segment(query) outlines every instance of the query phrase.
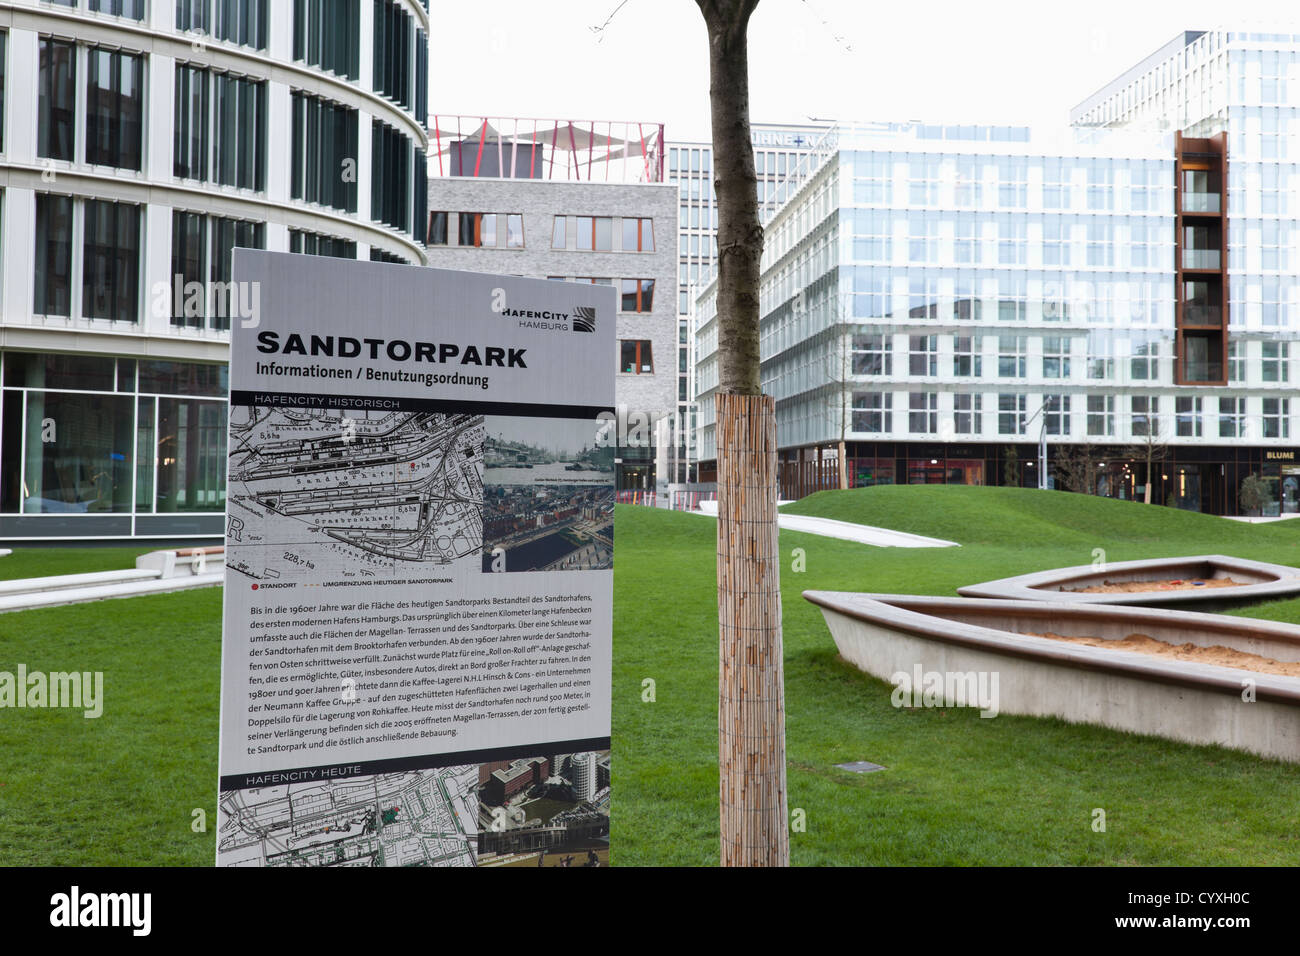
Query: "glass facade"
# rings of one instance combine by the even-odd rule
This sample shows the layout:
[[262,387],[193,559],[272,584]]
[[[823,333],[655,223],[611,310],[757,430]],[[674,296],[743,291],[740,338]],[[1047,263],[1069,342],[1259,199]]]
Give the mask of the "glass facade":
[[[695,315],[693,307],[696,293],[707,284],[716,266],[717,205],[713,182],[712,147],[707,143],[669,144],[666,177],[679,188],[678,245],[679,290],[677,304],[680,346],[677,419],[674,432],[681,438],[674,454],[675,483],[696,480],[694,437],[696,431],[695,376]],[[820,125],[788,126],[754,123],[751,128],[760,212],[766,221],[784,200],[785,181],[828,128]],[[630,225],[634,220],[623,219],[623,249],[633,248]],[[652,249],[642,237],[642,249]]]
[[225,506],[226,366],[75,355],[50,355],[8,351],[0,363],[0,455],[16,467],[6,467],[0,489],[0,515],[103,514],[144,515],[223,511]]
[[[1054,445],[1123,447],[1153,438],[1171,447],[1171,466],[1152,479],[1161,503],[1234,513],[1239,480],[1293,440],[1292,363],[1300,336],[1300,211],[1291,200],[1300,177],[1300,97],[1300,36],[1262,40],[1237,34],[1189,34],[1191,46],[1106,94],[1058,135],[1028,128],[849,123],[834,129],[784,187],[789,198],[768,223],[760,291],[762,386],[777,402],[778,445],[801,468],[839,444],[845,408],[851,411],[848,456],[896,454],[896,473],[907,467],[908,448],[933,448],[933,460],[984,455],[986,479],[1025,478],[1040,432]],[[715,455],[712,431],[717,339],[713,286],[699,294],[695,370],[699,409],[698,456],[706,466]],[[1175,150],[1177,130],[1198,144],[1226,129],[1226,178]],[[842,342],[852,342],[852,372],[846,384],[825,371]],[[1003,468],[1002,451],[1017,444],[1029,446],[1016,468]],[[1111,493],[1143,484],[1111,476]],[[1226,245],[1215,223],[1226,208]],[[1137,114],[1164,124],[1131,124]]]

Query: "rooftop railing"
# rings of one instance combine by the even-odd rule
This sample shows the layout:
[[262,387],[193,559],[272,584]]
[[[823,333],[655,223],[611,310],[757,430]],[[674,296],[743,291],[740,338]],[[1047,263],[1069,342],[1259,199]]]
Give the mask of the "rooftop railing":
[[436,177],[450,177],[659,183],[664,181],[664,124],[629,121],[571,120],[550,118],[496,117],[434,114],[429,119],[429,173]]

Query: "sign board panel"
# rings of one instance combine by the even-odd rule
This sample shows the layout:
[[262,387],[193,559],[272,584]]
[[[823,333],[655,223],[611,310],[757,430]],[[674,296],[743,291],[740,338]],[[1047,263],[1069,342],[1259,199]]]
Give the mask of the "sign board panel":
[[218,865],[239,866],[594,864],[607,862],[608,831],[614,471],[608,419],[613,416],[616,300],[613,288],[236,249],[233,271],[247,317],[232,322],[218,838]]

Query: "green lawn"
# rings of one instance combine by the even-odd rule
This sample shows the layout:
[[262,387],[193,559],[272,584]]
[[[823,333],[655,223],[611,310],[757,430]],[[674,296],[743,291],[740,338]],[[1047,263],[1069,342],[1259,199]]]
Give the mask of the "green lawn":
[[137,556],[156,549],[145,547],[78,547],[64,548],[49,546],[33,547],[20,544],[10,546],[14,553],[0,558],[0,580],[5,580],[134,568]]
[[[1097,547],[1112,561],[1164,555],[1223,553],[1300,566],[1300,521],[1254,526],[1139,504],[1020,489],[904,486],[827,493],[802,500],[787,509],[959,540],[962,549],[879,549],[797,533],[782,533],[790,807],[804,810],[807,830],[791,836],[795,864],[1300,864],[1300,766],[1055,721],[1007,716],[986,721],[973,710],[896,710],[889,703],[889,686],[840,663],[819,612],[799,596],[804,588],[951,594],[958,585],[1049,567],[1090,563]],[[0,616],[0,668],[105,670],[106,715],[97,721],[58,711],[6,711],[0,763],[0,863],[147,863],[208,865],[213,859],[221,591],[205,590]],[[715,523],[705,517],[618,506],[615,604],[612,859],[615,864],[714,864],[717,854]],[[1300,600],[1249,608],[1246,614],[1300,622]],[[863,777],[836,770],[832,764],[860,758],[889,768]],[[192,809],[208,810],[208,833],[191,833]],[[1093,809],[1106,810],[1107,832],[1092,831]],[[790,572],[796,547],[804,550],[805,572]],[[655,702],[642,702],[644,679],[655,680]]]

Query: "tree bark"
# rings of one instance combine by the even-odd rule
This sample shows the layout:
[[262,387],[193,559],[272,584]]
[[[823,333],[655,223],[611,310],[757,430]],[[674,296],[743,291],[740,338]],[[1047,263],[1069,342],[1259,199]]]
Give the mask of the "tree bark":
[[719,383],[715,403],[718,467],[719,745],[721,864],[725,866],[783,866],[789,863],[785,753],[783,669],[777,514],[776,428],[773,399],[761,393],[759,322],[759,284],[763,234],[758,212],[757,184],[750,136],[746,31],[757,0],[696,0],[707,26],[710,50],[710,94],[715,188],[718,210],[718,343]]

